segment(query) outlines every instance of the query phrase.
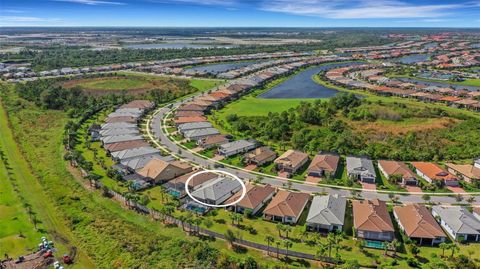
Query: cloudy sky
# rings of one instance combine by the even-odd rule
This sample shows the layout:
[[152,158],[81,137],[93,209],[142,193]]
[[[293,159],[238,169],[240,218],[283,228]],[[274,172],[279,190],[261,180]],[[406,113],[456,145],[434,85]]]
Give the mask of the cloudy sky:
[[138,26],[225,27],[243,26],[252,27],[256,26],[275,27],[386,27],[480,27],[480,0],[467,1],[459,0],[298,0],[0,0],[0,26]]

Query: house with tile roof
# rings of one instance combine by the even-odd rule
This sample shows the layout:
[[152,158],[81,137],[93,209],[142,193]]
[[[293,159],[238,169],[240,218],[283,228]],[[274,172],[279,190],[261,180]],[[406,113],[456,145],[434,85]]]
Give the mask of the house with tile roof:
[[478,158],[478,159],[474,161],[474,166],[478,168],[480,168],[480,158]]
[[138,175],[139,174],[148,179],[157,183],[162,183],[166,181],[170,180],[176,177],[183,175],[192,171],[192,167],[188,164],[184,162],[178,161],[168,162],[158,159],[154,158],[147,163],[143,168],[138,171]]
[[375,183],[376,179],[376,174],[375,169],[373,163],[370,159],[366,158],[347,156],[346,161],[347,175],[351,178],[366,183]]
[[306,193],[295,192],[282,190],[279,190],[277,193],[266,207],[263,213],[264,219],[279,222],[292,224],[296,224],[300,216],[307,204],[310,198],[310,195]]
[[213,128],[212,124],[211,123],[207,121],[208,122],[197,122],[181,124],[177,126],[178,131],[183,134],[187,131],[196,129]]
[[414,172],[409,169],[407,165],[403,162],[386,160],[379,160],[378,163],[378,168],[387,179],[395,175],[401,176],[401,182],[399,182],[403,185],[417,185],[418,183],[417,179]]
[[345,218],[346,202],[347,204],[346,198],[335,195],[326,195],[324,196],[315,196],[312,201],[308,215],[306,221],[307,228],[311,231],[321,231],[325,232],[336,231],[342,231],[344,223]]
[[459,186],[458,178],[442,168],[438,164],[427,162],[412,162],[412,164],[416,170],[417,174],[428,182],[431,183],[438,182],[442,185],[451,186]]
[[335,176],[339,162],[340,162],[340,156],[335,154],[317,154],[313,159],[309,166],[307,170],[307,176],[316,177]]
[[223,144],[219,146],[218,151],[219,154],[228,157],[241,153],[244,153],[256,147],[256,143],[254,141],[246,140],[236,140],[238,141],[234,141]]
[[269,185],[262,185],[246,184],[246,192],[244,198],[238,201],[242,194],[242,192],[237,193],[229,199],[226,203],[233,203],[236,201],[238,202],[226,209],[239,213],[243,214],[247,210],[251,210],[251,214],[254,215],[270,200],[271,200],[277,189]]
[[184,136],[187,141],[197,141],[203,138],[215,135],[219,135],[220,133],[217,129],[213,128],[205,128],[201,129],[195,129],[184,132]]
[[480,168],[470,164],[460,164],[446,163],[447,170],[452,174],[457,176],[463,180],[469,183],[473,183],[476,181],[480,180]]
[[226,201],[236,193],[242,190],[242,184],[237,180],[232,178],[219,176],[206,182],[201,185],[195,190],[190,194],[194,197],[201,202],[213,205],[218,205],[222,204]]
[[136,158],[143,156],[156,155],[160,154],[159,150],[150,146],[144,146],[146,147],[141,147],[122,150],[123,151],[118,151],[111,153],[111,156],[113,160],[118,162],[121,161]]
[[276,152],[270,149],[269,147],[264,146],[255,149],[245,154],[245,161],[247,164],[251,164],[259,166],[265,165],[264,164],[272,162],[276,157],[277,156]]
[[388,241],[392,241],[394,238],[394,227],[392,221],[388,212],[386,202],[377,199],[372,200],[352,200],[353,210],[355,237],[369,240]]
[[411,239],[417,241],[420,245],[425,244],[430,244],[431,246],[442,243],[446,240],[446,235],[426,206],[417,204],[411,204],[403,206],[397,206],[393,208],[393,213],[400,229]]
[[164,185],[167,189],[169,193],[178,198],[183,198],[186,194],[185,184],[190,177],[193,176],[188,182],[188,188],[190,192],[196,189],[203,184],[208,181],[218,177],[218,175],[210,172],[206,173],[197,174],[199,171],[193,171],[186,174],[180,176],[168,181]]
[[454,239],[458,241],[480,241],[480,220],[475,217],[467,208],[460,206],[432,206],[432,213],[434,217],[440,220],[440,224],[447,233]]
[[214,135],[205,137],[201,139],[197,140],[197,145],[203,148],[203,149],[207,149],[211,148],[228,143],[229,142],[230,142],[229,138],[225,135],[217,134],[219,135]]
[[274,163],[276,164],[277,169],[281,172],[287,173],[291,175],[295,173],[304,165],[308,162],[309,158],[308,154],[295,150],[289,149],[291,150],[288,150],[276,159],[275,159]]

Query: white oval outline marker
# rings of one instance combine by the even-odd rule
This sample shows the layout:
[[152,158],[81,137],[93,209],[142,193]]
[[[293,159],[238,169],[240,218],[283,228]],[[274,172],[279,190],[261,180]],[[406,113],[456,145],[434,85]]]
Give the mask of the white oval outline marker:
[[[193,174],[189,177],[185,183],[185,189],[187,194],[190,198],[196,202],[205,206],[220,208],[226,207],[234,205],[242,200],[245,196],[247,191],[244,182],[237,176],[231,173],[225,171],[219,170],[202,170],[204,171],[197,172]],[[225,174],[226,175],[231,177],[240,182],[240,183],[242,187],[242,194],[239,199],[235,201],[228,204],[216,205],[214,205],[202,202],[197,199],[191,195],[188,185],[191,179],[195,178],[194,177],[208,172]]]

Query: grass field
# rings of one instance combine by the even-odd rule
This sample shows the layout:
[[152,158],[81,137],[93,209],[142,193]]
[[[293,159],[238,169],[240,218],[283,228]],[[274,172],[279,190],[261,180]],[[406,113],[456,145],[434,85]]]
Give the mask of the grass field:
[[116,78],[100,80],[95,80],[78,84],[81,88],[100,90],[116,90],[133,89],[144,88],[150,85],[147,81],[139,79],[133,77],[128,79]]

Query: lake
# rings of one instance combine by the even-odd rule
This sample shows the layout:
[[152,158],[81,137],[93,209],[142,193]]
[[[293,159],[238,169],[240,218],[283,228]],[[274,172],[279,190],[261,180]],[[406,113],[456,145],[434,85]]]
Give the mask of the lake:
[[426,54],[412,54],[414,55],[409,55],[393,59],[392,61],[395,62],[399,62],[405,64],[409,64],[426,61],[429,59],[430,55]]
[[351,62],[349,63],[336,63],[311,67],[302,71],[280,84],[274,87],[270,90],[258,96],[258,98],[273,99],[293,99],[298,98],[302,99],[307,98],[329,98],[334,96],[339,92],[333,88],[325,87],[313,81],[312,76],[322,71],[345,66],[351,65],[364,64],[360,62]]
[[136,44],[128,45],[124,46],[124,48],[137,49],[173,49],[192,48],[196,49],[209,48],[231,48],[234,46],[216,45],[215,44],[209,45],[198,44],[186,43],[158,43],[156,44]]
[[480,87],[474,86],[467,86],[461,85],[445,82],[436,82],[424,81],[419,79],[409,78],[396,78],[401,81],[406,82],[413,83],[422,85],[433,86],[443,87],[457,89],[457,90],[461,89],[465,89],[471,91],[480,91]]
[[221,63],[213,64],[201,65],[186,69],[188,70],[192,70],[197,71],[204,72],[216,75],[220,73],[226,72],[230,70],[236,69],[252,65],[260,62],[262,61],[240,61],[242,62]]

